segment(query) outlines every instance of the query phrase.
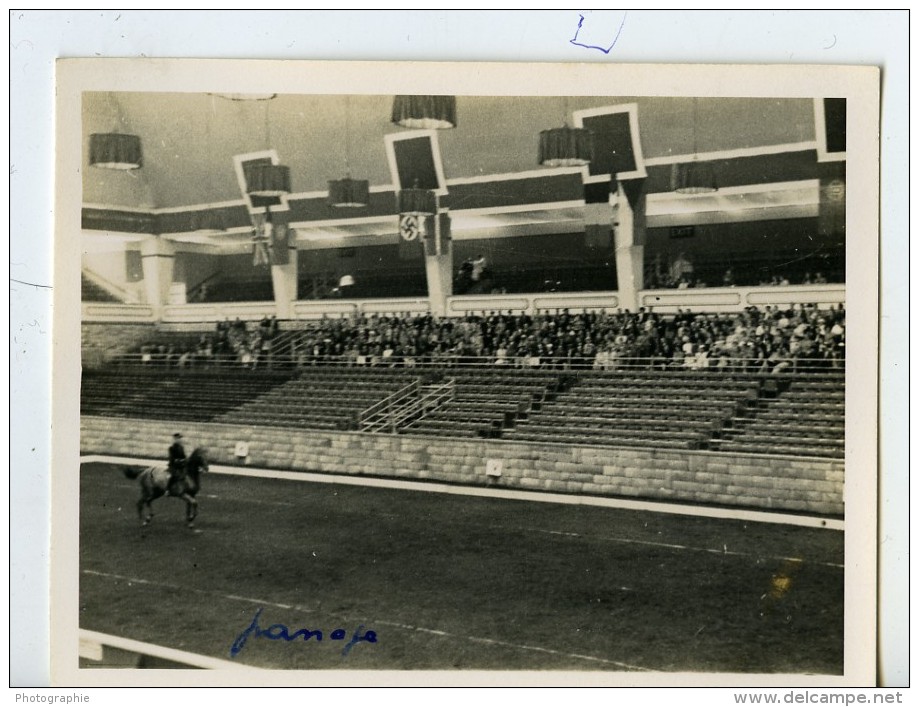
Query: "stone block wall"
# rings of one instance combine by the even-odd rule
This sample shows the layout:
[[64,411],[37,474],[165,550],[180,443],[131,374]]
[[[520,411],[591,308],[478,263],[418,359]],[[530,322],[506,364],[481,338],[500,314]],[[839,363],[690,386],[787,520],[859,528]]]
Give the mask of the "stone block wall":
[[676,501],[843,516],[843,462],[831,460],[694,451],[660,451],[651,449],[586,447],[471,439],[446,439],[204,423],[180,423],[154,420],[83,417],[81,421],[81,454],[110,454],[164,459],[174,431],[185,434],[187,452],[194,446],[207,446],[212,464],[239,464],[233,453],[237,442],[248,443],[250,466],[292,470],[424,480],[483,486],[490,484],[484,469],[489,458],[503,461],[502,477],[491,483],[499,487],[547,492]]

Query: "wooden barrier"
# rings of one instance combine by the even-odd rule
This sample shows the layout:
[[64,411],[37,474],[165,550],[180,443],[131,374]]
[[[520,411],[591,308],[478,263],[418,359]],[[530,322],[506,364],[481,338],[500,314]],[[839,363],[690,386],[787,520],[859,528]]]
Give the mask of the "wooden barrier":
[[80,629],[79,634],[79,657],[82,668],[181,668],[244,671],[257,671],[258,669],[247,665],[219,659],[98,632]]

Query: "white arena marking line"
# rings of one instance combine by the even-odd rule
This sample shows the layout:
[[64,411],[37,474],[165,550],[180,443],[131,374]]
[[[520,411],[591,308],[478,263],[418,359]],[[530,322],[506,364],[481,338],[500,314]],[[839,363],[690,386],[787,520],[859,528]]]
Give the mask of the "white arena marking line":
[[296,507],[298,504],[292,502],[276,501],[268,501],[260,499],[250,498],[235,498],[227,496],[220,497],[216,496],[208,496],[208,498],[221,498],[224,502],[249,504],[273,506],[288,507]]
[[510,648],[520,650],[543,653],[582,660],[607,664],[634,671],[655,672],[643,667],[594,656],[571,653],[535,646],[506,642],[501,640],[459,635],[446,632],[393,622],[377,621],[377,625],[385,625],[407,630],[453,638],[457,638],[473,642]]
[[85,569],[81,573],[97,576],[117,579],[131,583],[139,584],[152,585],[173,589],[183,589],[179,585],[163,582],[153,581],[137,578]]
[[[430,492],[479,497],[613,508],[619,509],[649,511],[658,513],[787,525],[832,530],[844,530],[844,521],[840,520],[775,512],[709,507],[603,497],[577,496],[489,487],[466,487],[433,482],[423,482],[411,480],[375,478],[306,472],[268,470],[230,466],[210,465],[210,472],[254,478],[262,478]],[[134,465],[163,465],[162,460],[90,454],[81,456],[81,463],[99,462]]]
[[702,552],[719,555],[742,557],[754,557],[767,560],[805,562],[809,564],[844,569],[844,564],[820,561],[807,561],[802,558],[779,556],[768,556],[752,553],[726,550],[726,546],[721,549],[665,543],[614,536],[594,535],[581,534],[576,532],[558,531],[527,527],[492,526],[492,528],[502,530],[511,530],[579,538],[599,540],[628,544],[633,544],[692,551]]
[[[372,623],[407,630],[474,642],[533,652],[537,652],[575,659],[614,665],[628,670],[654,672],[649,669],[599,657],[571,653],[535,646],[516,644],[495,639],[467,636],[394,622],[379,620]],[[82,573],[100,577],[140,584],[163,587],[239,601],[248,603],[304,613],[316,613],[316,610],[300,606],[294,606],[242,596],[192,588],[180,587],[172,584],[98,571],[83,569]],[[359,620],[348,617],[340,617],[345,621],[357,623],[371,623],[365,619]]]
[[134,584],[148,585],[179,590],[209,596],[217,596],[228,599],[272,607],[287,610],[294,610],[304,613],[311,613],[315,610],[306,607],[289,605],[260,599],[232,594],[228,594],[193,588],[188,588],[160,581],[155,581],[87,569],[82,569],[82,573],[95,576],[123,581]]

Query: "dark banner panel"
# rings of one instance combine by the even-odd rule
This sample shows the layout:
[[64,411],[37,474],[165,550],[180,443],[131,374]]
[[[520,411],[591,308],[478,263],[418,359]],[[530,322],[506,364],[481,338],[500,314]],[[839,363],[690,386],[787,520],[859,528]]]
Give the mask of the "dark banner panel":
[[115,210],[91,208],[82,208],[81,227],[86,230],[96,230],[135,233],[153,234],[158,232],[155,216],[148,214]]
[[417,188],[429,190],[438,190],[444,186],[439,181],[435,163],[434,150],[431,139],[426,135],[418,138],[395,140],[393,144],[400,185],[401,189]]
[[825,140],[827,153],[844,153],[846,149],[846,98],[841,98],[823,98]]
[[594,137],[594,158],[589,167],[590,175],[606,174],[615,175],[619,173],[635,172],[639,169],[633,144],[630,123],[630,112],[615,112],[583,118],[583,127],[592,132]]
[[821,164],[818,228],[820,234],[827,236],[845,236],[846,228],[846,163],[842,161]]
[[[796,152],[782,153],[714,160],[704,163],[712,167],[718,188],[759,184],[791,182],[818,178],[816,150],[807,150]],[[648,166],[646,193],[650,194],[672,191],[672,164]]]

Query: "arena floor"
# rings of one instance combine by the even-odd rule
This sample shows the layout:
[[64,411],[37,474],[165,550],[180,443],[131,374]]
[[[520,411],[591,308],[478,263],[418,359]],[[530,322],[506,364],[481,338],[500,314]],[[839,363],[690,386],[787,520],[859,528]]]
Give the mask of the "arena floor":
[[[139,486],[110,463],[83,463],[81,470],[80,527],[80,628],[254,666],[287,669],[670,671],[841,674],[843,670],[843,533],[839,530],[643,511],[218,474],[204,476],[197,529],[185,528],[183,503],[171,498],[155,502],[155,522],[141,529],[135,512]],[[285,626],[288,636],[303,628],[323,632],[323,640],[284,640]],[[259,633],[250,630],[243,645],[239,640],[259,612]]]

